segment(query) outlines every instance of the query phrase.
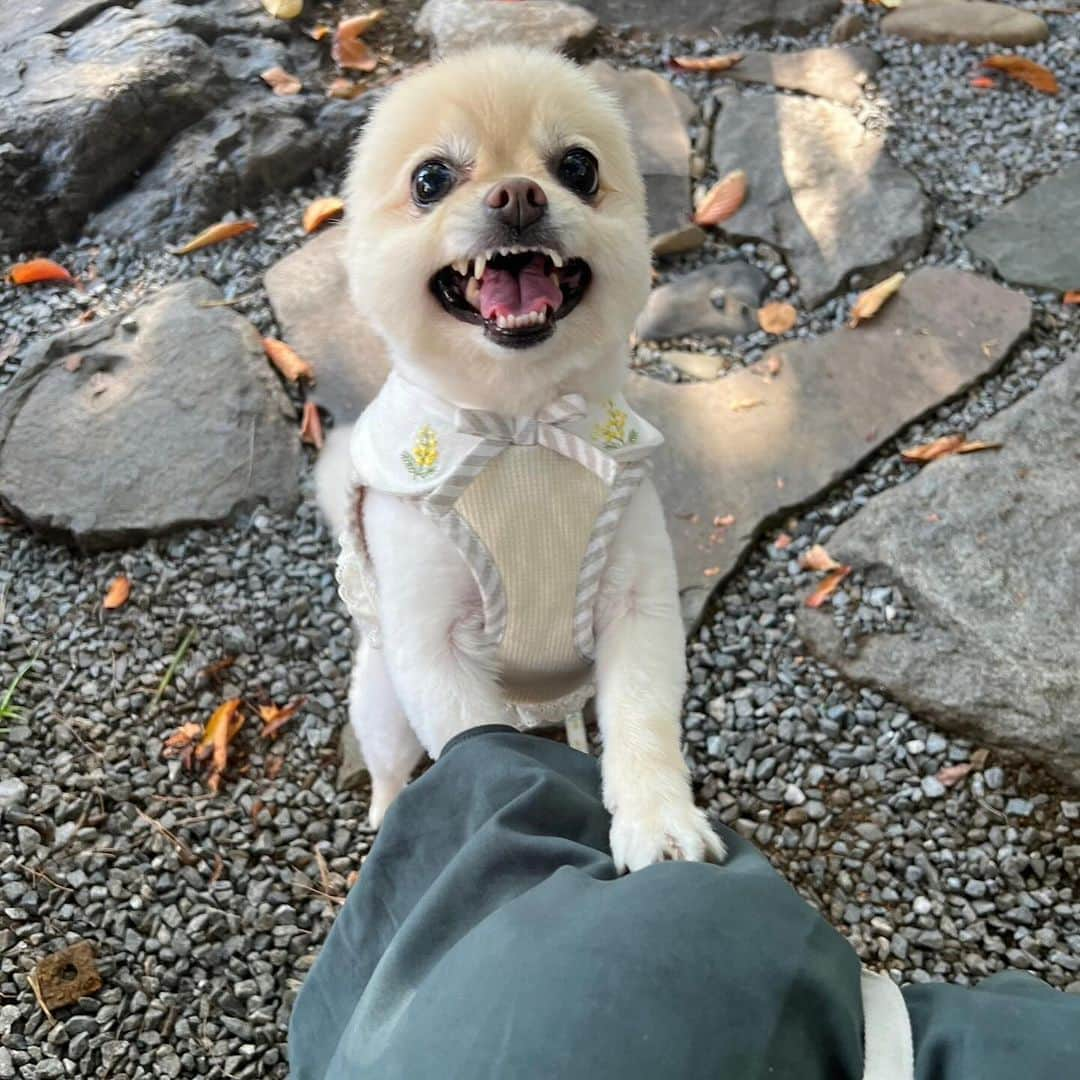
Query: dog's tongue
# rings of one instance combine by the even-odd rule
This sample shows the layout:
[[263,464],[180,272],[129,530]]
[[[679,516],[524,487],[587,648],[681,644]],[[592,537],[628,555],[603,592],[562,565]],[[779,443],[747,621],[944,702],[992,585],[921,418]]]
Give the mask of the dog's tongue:
[[517,273],[506,269],[486,268],[480,284],[480,311],[484,319],[490,319],[505,315],[519,316],[543,310],[545,306],[557,311],[562,302],[562,290],[544,273],[545,259],[543,255],[538,254]]

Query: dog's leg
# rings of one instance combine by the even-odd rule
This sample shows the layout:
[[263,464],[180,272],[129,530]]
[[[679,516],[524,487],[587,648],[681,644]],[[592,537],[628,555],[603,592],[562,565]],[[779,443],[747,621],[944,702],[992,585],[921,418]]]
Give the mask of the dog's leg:
[[359,743],[372,782],[372,795],[368,821],[375,829],[379,826],[388,807],[407,782],[423,753],[423,749],[409,723],[391,683],[382,651],[374,648],[366,641],[361,641],[356,654],[350,683],[349,700],[349,718]]
[[378,584],[383,651],[390,679],[410,724],[429,754],[437,758],[448,739],[470,727],[507,720],[506,708],[496,678],[493,650],[481,642],[482,609],[475,581],[456,548],[423,513],[397,498],[370,492],[366,500],[364,516],[366,534]]
[[632,870],[666,859],[722,860],[724,845],[710,827],[703,812],[694,805],[687,769],[680,750],[680,717],[685,681],[684,639],[673,556],[658,497],[650,482],[645,482],[628,507],[613,545],[598,607],[596,671],[598,716],[603,740],[602,776],[605,804],[612,814],[611,847],[617,868]]

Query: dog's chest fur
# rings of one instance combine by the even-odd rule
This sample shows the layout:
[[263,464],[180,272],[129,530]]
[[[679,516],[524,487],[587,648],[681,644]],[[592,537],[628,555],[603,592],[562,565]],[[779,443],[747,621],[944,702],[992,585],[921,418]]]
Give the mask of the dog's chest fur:
[[544,700],[575,690],[589,676],[590,668],[575,646],[574,625],[579,575],[593,525],[604,504],[608,488],[596,475],[573,461],[541,446],[508,446],[466,489],[454,507],[486,547],[500,574],[507,601],[507,626],[498,652],[501,681],[509,700],[522,704]]

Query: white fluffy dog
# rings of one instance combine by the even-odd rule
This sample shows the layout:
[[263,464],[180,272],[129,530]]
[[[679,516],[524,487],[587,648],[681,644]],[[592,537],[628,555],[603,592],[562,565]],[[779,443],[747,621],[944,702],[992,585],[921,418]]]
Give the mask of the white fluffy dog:
[[603,792],[612,817],[611,846],[617,867],[633,870],[664,859],[722,859],[724,848],[693,801],[679,739],[685,674],[683,636],[671,545],[644,459],[661,438],[621,397],[629,331],[650,287],[643,186],[620,109],[582,69],[550,53],[497,46],[455,56],[409,76],[385,94],[359,140],[347,185],[347,265],[354,302],[388,342],[394,372],[351,434],[328,445],[318,471],[319,500],[334,519],[348,468],[350,491],[339,578],[347,603],[365,631],[353,672],[349,710],[373,783],[371,822],[377,825],[425,751],[436,758],[451,736],[476,725],[519,721],[552,702],[578,701],[595,686],[603,743]]

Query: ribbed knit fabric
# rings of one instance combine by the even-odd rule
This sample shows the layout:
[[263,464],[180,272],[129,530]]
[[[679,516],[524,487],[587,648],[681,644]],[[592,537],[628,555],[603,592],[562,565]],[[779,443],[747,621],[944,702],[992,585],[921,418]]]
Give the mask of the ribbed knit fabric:
[[580,568],[594,522],[606,499],[607,487],[599,477],[577,463],[542,446],[512,446],[505,449],[467,488],[454,506],[485,545],[501,575],[508,607],[508,624],[498,653],[502,683],[508,702],[523,704],[553,700],[577,688],[589,677],[592,666],[582,659],[574,641],[574,619]]

